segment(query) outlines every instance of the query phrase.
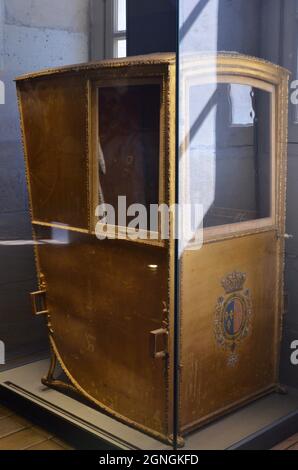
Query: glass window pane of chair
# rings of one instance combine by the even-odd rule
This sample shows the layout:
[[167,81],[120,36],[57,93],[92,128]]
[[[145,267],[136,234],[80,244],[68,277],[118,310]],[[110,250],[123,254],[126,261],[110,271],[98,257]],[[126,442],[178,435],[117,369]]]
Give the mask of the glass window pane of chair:
[[[115,86],[99,88],[99,141],[101,149],[99,163],[100,203],[111,204],[118,213],[118,196],[126,196],[127,207],[133,204],[142,204],[146,207],[149,218],[150,212],[150,204],[159,204],[159,164],[160,142],[160,86],[156,84]],[[147,227],[139,227],[149,230],[149,222]]]
[[248,85],[240,84],[217,83],[191,86],[189,92],[189,115],[190,133],[189,137],[188,162],[189,195],[192,204],[203,204],[204,224],[205,228],[237,223],[266,218],[271,216],[271,93]]

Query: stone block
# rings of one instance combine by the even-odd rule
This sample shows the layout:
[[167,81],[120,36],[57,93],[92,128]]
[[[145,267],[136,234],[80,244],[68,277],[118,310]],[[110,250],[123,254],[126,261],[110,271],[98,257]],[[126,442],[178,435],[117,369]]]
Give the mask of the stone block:
[[61,30],[30,28],[22,26],[8,25],[4,25],[4,65],[6,70],[15,71],[17,75],[38,70],[45,68],[60,66],[88,61],[89,52],[88,37],[85,33],[68,32]]
[[89,25],[89,0],[13,0],[4,0],[5,10],[5,22],[13,25],[40,28],[67,30],[73,32],[87,32]]

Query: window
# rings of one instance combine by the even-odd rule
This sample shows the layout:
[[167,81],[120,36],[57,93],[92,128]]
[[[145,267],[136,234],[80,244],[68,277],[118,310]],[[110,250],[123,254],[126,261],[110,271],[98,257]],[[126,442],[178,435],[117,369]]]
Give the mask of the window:
[[96,60],[116,58],[126,57],[127,53],[126,46],[126,21],[127,17],[126,10],[126,0],[90,0],[91,12],[91,37],[90,60]]
[[[137,203],[146,206],[148,217],[150,213],[150,204],[159,204],[159,166],[160,144],[160,95],[161,91],[159,83],[135,84],[125,82],[115,85],[98,87],[98,107],[100,111],[98,116],[100,151],[99,166],[99,204],[111,204],[118,214],[118,196],[126,196],[127,207]],[[152,229],[149,222],[144,226],[138,228],[147,230]],[[118,219],[116,225],[124,226]]]
[[[186,85],[186,96],[188,96],[186,105],[187,125],[191,130],[186,136],[184,147],[187,153],[185,161],[186,181],[184,192],[185,201],[190,203],[192,207],[199,206],[203,209],[202,223],[205,230],[204,235],[206,237],[243,230],[253,227],[263,227],[272,225],[275,212],[274,185],[275,177],[273,160],[275,127],[274,106],[274,91],[271,86],[258,81],[250,81],[243,77],[236,78],[225,75],[222,82],[206,83],[191,78]],[[189,222],[193,234],[200,227],[193,219]]]
[[113,56],[116,58],[126,57],[127,53],[126,48],[126,0],[113,0],[113,10],[112,14],[113,22],[113,37],[112,39],[113,43],[112,48],[113,46]]

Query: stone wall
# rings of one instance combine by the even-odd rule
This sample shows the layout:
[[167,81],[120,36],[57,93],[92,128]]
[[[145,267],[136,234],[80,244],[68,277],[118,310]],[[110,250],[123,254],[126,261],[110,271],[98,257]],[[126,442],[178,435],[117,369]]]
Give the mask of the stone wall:
[[46,333],[43,319],[32,318],[29,293],[37,288],[33,251],[25,173],[20,135],[19,120],[14,79],[17,75],[47,67],[89,61],[89,0],[0,0],[0,80],[4,81],[6,92],[5,105],[0,105],[0,314],[0,340],[5,342],[8,361],[29,355],[47,347]]

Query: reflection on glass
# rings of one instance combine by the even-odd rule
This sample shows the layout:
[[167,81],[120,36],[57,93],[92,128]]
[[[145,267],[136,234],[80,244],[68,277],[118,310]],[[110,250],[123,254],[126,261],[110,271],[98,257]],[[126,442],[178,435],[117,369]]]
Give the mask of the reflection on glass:
[[253,107],[252,96],[253,91],[251,87],[238,84],[231,84],[230,87],[231,112],[232,116],[232,124],[236,126],[254,126],[255,112]]
[[101,198],[100,202],[111,204],[115,209],[117,216],[118,206],[118,196],[127,196],[127,207],[133,204],[142,204],[147,208],[148,218],[150,214],[150,204],[159,204],[159,181],[160,119],[160,85],[148,85],[103,87],[99,89],[99,140],[101,145],[102,153],[99,163],[99,175]]
[[204,227],[211,227],[270,217],[271,213],[271,189],[270,185],[271,173],[271,123],[270,119],[271,97],[270,93],[245,85],[221,83],[217,84],[195,85],[190,87],[189,104],[190,133],[189,146],[189,191],[192,204],[202,204],[204,213]]

